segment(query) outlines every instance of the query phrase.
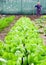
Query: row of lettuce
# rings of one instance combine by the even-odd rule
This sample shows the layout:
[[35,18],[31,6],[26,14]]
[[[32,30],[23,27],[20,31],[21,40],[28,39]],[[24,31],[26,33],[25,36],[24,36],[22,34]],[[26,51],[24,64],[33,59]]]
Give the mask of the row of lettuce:
[[12,23],[15,17],[16,16],[5,16],[7,17],[2,17],[0,20],[0,32],[5,28],[10,25],[11,21]]
[[44,34],[46,37],[46,15],[42,15],[44,16],[39,17],[41,18],[35,19],[35,26],[36,24],[38,28],[43,30],[38,32],[40,32],[40,34]]
[[43,45],[43,40],[39,37],[39,33],[36,31],[38,30],[34,25],[30,19],[25,17],[21,17],[23,18],[20,18],[12,28],[5,38],[3,43],[1,40],[0,43],[0,65],[46,65],[46,46]]

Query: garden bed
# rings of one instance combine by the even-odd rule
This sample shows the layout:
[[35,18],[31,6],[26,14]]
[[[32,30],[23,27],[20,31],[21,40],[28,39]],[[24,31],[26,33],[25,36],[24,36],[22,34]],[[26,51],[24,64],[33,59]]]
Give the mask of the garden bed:
[[[14,27],[14,25],[19,18],[23,16],[26,16],[24,15],[17,15],[16,14],[15,19],[13,22],[10,22],[12,23],[1,32],[0,33],[0,40],[4,40],[5,37],[12,27],[13,25]],[[40,18],[35,15],[25,15],[28,17],[32,20],[39,19],[37,18]],[[40,34],[40,36],[43,40],[45,45],[46,45],[46,36],[44,34]],[[34,26],[38,26],[35,22],[34,20],[33,23],[36,25]],[[43,29],[38,29],[42,32],[43,32]],[[44,22],[43,25],[46,25]],[[2,17],[2,16],[1,15],[1,17]]]
[[5,37],[3,43],[1,40],[0,43],[0,65],[4,65],[2,64],[8,65],[12,65],[10,64],[15,65],[44,65],[42,64],[46,65],[46,46],[44,46],[43,41],[44,40],[40,38],[40,33],[38,31],[38,27],[36,27],[32,20],[28,19],[30,18],[24,17],[22,17],[18,20],[17,21],[14,26],[13,26]]

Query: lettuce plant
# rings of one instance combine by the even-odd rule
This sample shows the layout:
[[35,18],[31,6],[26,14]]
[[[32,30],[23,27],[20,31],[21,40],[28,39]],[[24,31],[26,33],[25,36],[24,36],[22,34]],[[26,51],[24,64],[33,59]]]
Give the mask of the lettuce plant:
[[[6,61],[5,65],[43,65],[41,64],[46,65],[46,61],[45,63],[46,59],[46,48],[43,44],[43,40],[39,37],[39,33],[36,31],[38,30],[34,25],[30,19],[25,17],[21,17],[23,18],[20,18],[12,28],[5,38],[4,41],[5,43],[2,45],[1,43],[1,47],[2,55],[0,51],[0,57],[6,60],[7,62]],[[0,65],[4,65],[2,64],[4,63],[0,64]],[[2,47],[3,45],[3,49]],[[3,51],[2,52],[2,50],[3,50]]]
[[16,16],[8,16],[10,17],[1,18],[0,21],[0,32],[5,28],[8,26],[9,26],[10,23],[13,22],[13,21],[15,17]]

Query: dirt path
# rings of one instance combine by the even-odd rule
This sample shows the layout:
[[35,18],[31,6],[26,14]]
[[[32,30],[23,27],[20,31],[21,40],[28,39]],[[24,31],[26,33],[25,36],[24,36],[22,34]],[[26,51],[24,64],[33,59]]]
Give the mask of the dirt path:
[[[4,40],[5,37],[10,30],[14,25],[16,22],[22,15],[16,15],[15,18],[15,20],[11,23],[9,27],[5,28],[1,33],[0,31],[0,40]],[[33,20],[39,18],[35,15],[34,17],[34,15],[30,16],[31,15],[25,15],[28,17]],[[43,33],[42,35],[41,33],[40,37],[44,40],[43,41],[46,45],[46,38]],[[42,30],[43,29],[39,30],[42,31]],[[36,22],[32,22],[34,23]],[[23,16],[24,16],[24,15],[23,14]],[[35,25],[36,25],[37,24],[35,24]]]

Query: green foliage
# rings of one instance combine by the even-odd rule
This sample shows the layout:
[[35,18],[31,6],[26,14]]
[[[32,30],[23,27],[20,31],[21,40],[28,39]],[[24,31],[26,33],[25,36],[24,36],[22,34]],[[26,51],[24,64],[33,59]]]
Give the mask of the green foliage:
[[46,15],[42,15],[44,16],[41,16],[41,19],[46,20]]
[[8,26],[9,26],[10,23],[14,20],[15,16],[8,16],[10,17],[1,18],[0,21],[0,32],[5,28]]
[[[43,42],[41,38],[39,36],[39,32],[38,34],[37,29],[32,22],[31,20],[30,22],[30,19],[25,17],[21,17],[23,18],[20,18],[17,22],[12,28],[8,34],[5,38],[4,40],[5,44],[3,43],[4,44],[0,44],[1,45],[0,49],[1,47],[2,54],[0,53],[1,54],[0,57],[6,60],[7,62],[6,61],[5,65],[42,65],[40,64],[46,65],[46,61],[45,63],[46,59],[46,48],[43,44]],[[2,64],[4,63],[0,64],[0,65],[4,65]],[[3,49],[2,47],[3,45]],[[3,50],[3,51],[2,52],[2,50]]]
[[38,25],[38,28],[44,28],[44,26],[46,23],[46,15],[42,15],[44,16],[39,17],[41,18],[35,19],[35,23]]
[[46,37],[46,27],[44,27],[44,33]]

